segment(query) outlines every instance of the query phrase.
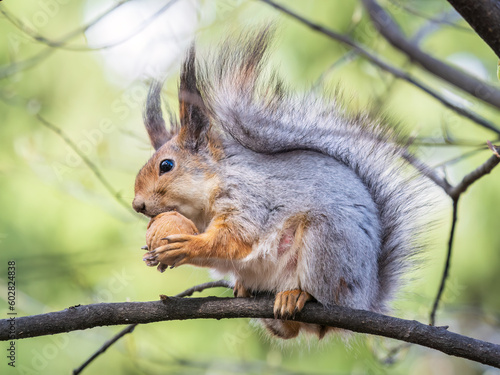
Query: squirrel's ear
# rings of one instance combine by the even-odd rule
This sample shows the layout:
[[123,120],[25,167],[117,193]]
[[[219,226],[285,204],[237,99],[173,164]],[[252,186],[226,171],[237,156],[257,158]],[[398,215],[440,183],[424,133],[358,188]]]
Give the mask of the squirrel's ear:
[[171,138],[171,134],[167,131],[162,114],[161,103],[161,98],[162,82],[155,80],[153,80],[148,93],[145,109],[143,115],[144,123],[152,145],[157,150]]
[[179,139],[180,143],[195,151],[208,142],[207,133],[209,126],[209,120],[206,111],[205,105],[197,84],[195,50],[194,43],[190,48],[181,70],[179,93],[180,115],[180,121],[181,127],[179,135]]

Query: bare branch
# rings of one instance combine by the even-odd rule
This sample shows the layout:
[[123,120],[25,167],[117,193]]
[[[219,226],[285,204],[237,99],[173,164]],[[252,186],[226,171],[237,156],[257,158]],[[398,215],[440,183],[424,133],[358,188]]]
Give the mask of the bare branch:
[[454,200],[458,200],[459,196],[467,190],[469,186],[479,179],[492,171],[494,167],[500,163],[500,159],[495,153],[483,164],[475,170],[465,176],[461,182],[447,191],[448,195]]
[[[15,333],[9,337],[11,322],[7,319],[0,320],[0,340],[19,339],[79,330],[102,326],[136,323],[141,324],[162,321],[194,319],[261,318],[274,318],[273,309],[274,300],[271,295],[254,298],[220,298],[214,297],[185,299],[173,297],[159,301],[143,302],[105,303],[74,307],[62,311],[26,317],[16,318],[14,322]],[[309,323],[332,326],[357,332],[378,335],[417,344],[438,350],[447,354],[461,357],[500,368],[500,346],[447,331],[447,328],[431,326],[414,321],[400,319],[366,311],[337,306],[333,306],[327,310],[317,303],[308,303],[302,312],[297,313],[293,320]]]
[[233,284],[226,280],[222,279],[223,280],[214,281],[201,284],[197,285],[186,290],[174,296],[179,298],[192,296],[195,292],[201,292],[207,289],[214,288],[222,287],[226,288],[233,289]]
[[430,315],[430,324],[434,326],[436,312],[441,298],[445,288],[446,281],[448,277],[449,273],[451,259],[453,242],[456,227],[459,197],[467,190],[469,186],[479,179],[492,171],[494,167],[500,163],[500,156],[498,152],[498,148],[494,146],[488,140],[488,147],[492,150],[493,154],[488,160],[475,170],[465,176],[459,184],[455,186],[451,186],[447,181],[441,179],[441,184],[434,180],[434,170],[430,169],[419,169],[425,174],[443,188],[447,194],[451,197],[453,202],[452,223],[449,238],[446,260],[440,284]]
[[94,50],[100,48],[92,48],[84,46],[69,46],[67,45],[69,41],[79,35],[84,33],[114,11],[131,0],[122,0],[117,3],[85,25],[72,31],[62,38],[58,40],[52,40],[38,33],[37,31],[33,30],[25,24],[17,17],[1,7],[0,6],[0,11],[8,21],[21,31],[34,40],[53,48],[65,49],[69,50],[78,51]]
[[[401,70],[383,61],[373,54],[369,52],[350,38],[319,25],[312,22],[284,7],[270,0],[260,0],[271,6],[296,19],[312,29],[321,33],[348,46],[380,68],[420,89],[440,102],[445,106],[460,115],[467,118],[484,127],[495,132],[500,135],[500,130],[489,121],[477,114],[451,102],[415,78]],[[499,99],[499,109],[500,107],[500,97]]]
[[115,191],[109,182],[103,175],[95,164],[83,153],[80,150],[74,142],[68,137],[64,131],[55,125],[51,123],[41,116],[42,115],[37,114],[36,116],[39,121],[45,126],[61,137],[66,144],[78,155],[97,178],[109,193],[114,197],[117,202],[121,205],[128,211],[135,215],[135,213],[131,208],[130,204],[124,201],[119,192]]
[[[34,56],[28,59],[11,64],[6,66],[0,67],[0,79],[8,77],[18,72],[32,67],[44,59],[50,56],[56,50],[53,48],[51,49],[45,49]],[[60,46],[67,44],[70,40],[84,32],[97,23],[109,14],[130,0],[124,0],[114,5],[91,21],[86,25],[75,30],[69,33],[58,41],[51,42]],[[29,33],[29,32],[26,26],[16,22],[15,18],[3,9],[3,4],[0,4],[0,8],[3,15],[17,27],[22,28],[25,32]]]
[[5,66],[0,67],[0,80],[11,76],[21,71],[27,70],[35,66],[42,61],[52,55],[55,51],[55,49],[45,49],[34,56],[30,58],[21,61],[17,61]]
[[477,33],[490,47],[499,58],[500,56],[500,3],[496,0],[476,0],[472,1],[468,0],[448,0],[449,3],[455,8]]
[[102,354],[111,346],[122,337],[127,334],[132,333],[138,324],[131,324],[121,331],[111,339],[106,342],[103,346],[85,361],[82,365],[77,368],[73,370],[72,375],[78,375],[100,355]]
[[[413,43],[406,39],[399,27],[384,9],[374,0],[363,0],[364,5],[368,12],[374,25],[384,38],[392,45],[404,53],[413,61],[417,63],[429,72],[475,97],[500,109],[500,91],[494,87],[473,77],[458,69],[446,64],[422,51],[416,43]],[[500,36],[500,25],[498,31]]]
[[435,317],[438,306],[443,292],[445,287],[446,281],[448,277],[452,252],[453,241],[456,227],[458,207],[458,198],[453,200],[452,222],[451,227],[448,244],[447,254],[444,268],[438,292],[434,301],[432,309],[430,313],[430,325],[435,326]]
[[[78,368],[73,370],[73,375],[78,375],[94,360],[122,337],[127,334],[132,333],[138,324],[136,323],[129,325],[109,340],[98,350],[91,356]],[[217,281],[209,282],[195,286],[184,291],[175,296],[180,298],[190,296],[194,293],[203,291],[210,288],[224,287],[229,288],[233,288],[232,284],[225,280],[221,280]]]
[[428,178],[441,188],[446,191],[452,187],[447,181],[440,177],[438,175],[434,170],[411,154],[407,152],[403,156],[403,158],[416,168],[420,173]]
[[[466,175],[458,185],[454,186],[450,184],[444,179],[438,176],[435,170],[419,160],[409,153],[405,153],[403,157],[418,170],[424,175],[430,179],[444,190],[454,201],[458,199],[462,193],[464,193],[468,188],[471,185],[479,179],[492,171],[494,167],[500,163],[500,158],[498,155],[498,147],[494,146],[489,143],[491,149],[494,154],[483,164],[475,170]],[[474,150],[475,153],[478,150]]]
[[446,166],[450,166],[462,161],[463,161],[473,156],[478,154],[479,152],[484,151],[484,146],[480,146],[482,147],[476,147],[458,156],[453,157],[449,159],[446,159],[432,166],[433,169],[442,168]]
[[99,22],[108,15],[131,0],[121,0],[110,8],[85,25],[78,28],[70,32],[65,36],[58,40],[51,40],[39,34],[25,25],[13,15],[0,7],[0,11],[11,23],[30,37],[39,42],[51,48],[43,50],[31,58],[5,66],[0,68],[0,79],[8,77],[18,72],[32,67],[49,56],[57,49],[62,49],[74,51],[92,51],[112,48],[127,41],[145,29],[158,17],[179,0],[171,0],[157,11],[145,20],[132,32],[128,35],[120,39],[108,44],[95,47],[81,46],[69,46],[68,43],[77,36],[84,33]]

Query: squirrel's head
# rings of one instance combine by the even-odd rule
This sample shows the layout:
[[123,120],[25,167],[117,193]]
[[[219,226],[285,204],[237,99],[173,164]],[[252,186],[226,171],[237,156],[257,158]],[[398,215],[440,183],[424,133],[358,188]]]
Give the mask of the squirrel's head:
[[173,120],[169,131],[166,127],[161,108],[161,83],[154,81],[149,90],[144,116],[145,125],[152,144],[156,151],[137,176],[135,186],[135,196],[132,207],[138,212],[151,217],[163,212],[175,210],[192,220],[200,230],[207,225],[210,218],[211,204],[218,190],[219,182],[216,171],[216,164],[222,155],[222,150],[216,136],[210,128],[209,118],[196,82],[194,47],[192,47],[182,68],[179,92],[180,114],[180,126]]

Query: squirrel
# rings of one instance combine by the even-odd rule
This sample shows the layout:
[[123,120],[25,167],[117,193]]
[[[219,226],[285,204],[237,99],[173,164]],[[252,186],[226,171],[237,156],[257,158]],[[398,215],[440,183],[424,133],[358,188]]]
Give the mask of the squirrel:
[[165,245],[149,250],[149,261],[161,253],[165,262],[172,267],[187,264],[210,268],[233,277],[235,297],[246,297],[258,292],[275,293],[274,319],[262,319],[265,327],[275,336],[285,339],[296,337],[301,331],[314,332],[320,339],[332,328],[286,320],[302,309],[307,301],[314,300],[326,307],[338,305],[384,313],[401,283],[401,276],[413,264],[412,260],[419,251],[418,233],[422,232],[421,218],[426,207],[427,193],[424,177],[414,171],[404,157],[407,151],[401,142],[402,134],[365,114],[352,115],[339,104],[337,99],[324,99],[311,92],[301,95],[289,94],[275,74],[265,75],[263,71],[273,33],[266,28],[251,35],[247,33],[223,43],[218,54],[202,60],[196,57],[194,43],[190,48],[181,67],[179,90],[179,121],[171,114],[169,129],[165,126],[161,106],[162,83],[154,80],[150,87],[144,113],[145,126],[155,152],[137,175],[133,208],[150,218],[167,211],[176,211],[193,221],[200,233],[195,235],[175,234],[164,239]]

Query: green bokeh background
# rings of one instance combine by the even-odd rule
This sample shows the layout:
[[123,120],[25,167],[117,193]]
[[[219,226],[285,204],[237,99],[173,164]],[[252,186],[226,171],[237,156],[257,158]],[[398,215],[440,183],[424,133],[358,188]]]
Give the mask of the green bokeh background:
[[[146,80],[139,79],[124,86],[106,69],[99,51],[73,51],[53,49],[29,37],[5,18],[0,19],[0,232],[1,318],[7,318],[7,261],[16,260],[17,310],[19,316],[61,310],[73,305],[101,302],[142,301],[156,300],[159,294],[172,295],[210,279],[208,271],[185,266],[161,274],[143,264],[141,250],[147,221],[130,210],[135,175],[152,153],[140,117]],[[170,373],[231,374],[290,373],[499,374],[484,366],[418,347],[402,350],[392,366],[380,362],[397,342],[355,334],[347,341],[334,337],[320,342],[305,338],[290,344],[271,340],[249,320],[201,321],[163,322],[140,326],[95,361],[84,373],[151,374]],[[251,24],[273,21],[278,24],[279,33],[271,60],[292,90],[302,91],[321,81],[326,91],[340,90],[347,105],[355,110],[375,107],[416,136],[442,140],[444,125],[454,139],[481,145],[497,136],[463,119],[417,89],[393,78],[357,56],[340,62],[349,50],[257,1],[199,1],[199,37],[202,48],[209,48],[230,30],[239,30]],[[500,169],[471,186],[461,201],[451,274],[436,323],[450,326],[450,330],[500,344],[499,316],[500,306],[500,234],[498,224]],[[439,91],[498,124],[500,117],[498,112],[446,85],[411,64],[374,31],[358,0],[293,0],[285,4],[307,18],[353,37],[394,65],[401,67]],[[106,327],[17,341],[16,369],[8,368],[6,356],[0,356],[0,372],[8,374],[68,374],[123,327]],[[444,262],[452,203],[441,193],[431,217],[434,222],[426,234],[426,260],[395,305],[395,315],[426,322]],[[497,58],[474,33],[441,25],[422,40],[421,47],[439,59],[452,60],[458,55],[486,72],[484,79],[498,86],[496,75]],[[84,24],[83,16],[87,1],[2,1],[0,7],[31,23],[45,11],[50,21],[36,29],[43,36],[56,40]],[[484,149],[441,169],[454,184],[492,154]],[[118,199],[110,194],[99,179],[66,142],[37,119],[37,113],[64,131],[117,192]],[[473,147],[423,147],[416,152],[432,166],[470,152]],[[430,23],[425,18],[410,13],[388,1],[382,1],[409,36]],[[451,9],[446,1],[400,1],[431,17]],[[164,93],[171,106],[175,107],[178,68],[168,79]],[[46,50],[54,51],[28,69],[12,66]],[[200,295],[230,296],[232,292],[216,288]],[[71,41],[79,46],[87,41],[82,33]],[[8,343],[1,344],[5,355]]]

